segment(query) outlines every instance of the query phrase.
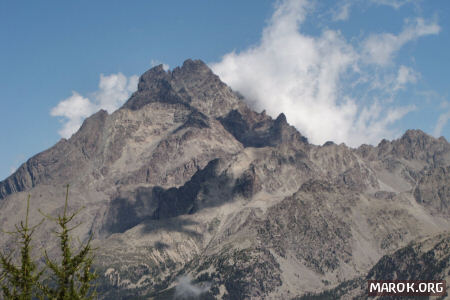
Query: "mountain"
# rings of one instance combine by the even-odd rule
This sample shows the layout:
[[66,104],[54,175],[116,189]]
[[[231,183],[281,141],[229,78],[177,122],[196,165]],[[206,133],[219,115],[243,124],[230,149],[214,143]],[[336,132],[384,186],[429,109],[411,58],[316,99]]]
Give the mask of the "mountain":
[[[305,300],[336,299],[342,298],[349,299],[371,299],[367,294],[367,280],[415,280],[419,278],[422,280],[444,280],[448,283],[450,279],[450,233],[446,233],[412,242],[391,254],[385,255],[364,275],[342,283],[335,288],[318,293],[310,293],[294,299],[297,300]],[[386,296],[379,299],[404,299],[402,297]],[[439,299],[447,299],[445,296]]]
[[[104,299],[171,299],[180,295],[204,299],[291,299],[315,295],[363,280],[367,274],[389,274],[404,267],[397,263],[389,271],[379,267],[385,258],[429,238],[437,243],[447,241],[450,230],[450,144],[443,138],[436,139],[419,130],[408,130],[401,138],[391,141],[383,140],[377,146],[363,145],[356,149],[330,142],[315,146],[287,122],[284,113],[273,119],[264,112],[258,113],[249,108],[240,94],[233,91],[200,60],[186,60],[181,67],[165,72],[162,66],[152,68],[140,77],[137,90],[123,106],[112,114],[102,110],[86,119],[80,129],[68,140],[62,139],[51,148],[31,158],[0,184],[0,228],[11,229],[24,215],[27,193],[31,194],[31,220],[37,222],[42,218],[37,209],[50,214],[58,213],[63,207],[64,184],[70,183],[70,204],[73,209],[84,207],[78,219],[81,223],[74,233],[83,240],[93,233],[98,247],[95,267],[101,275],[99,289]],[[37,235],[35,249],[48,248],[53,256],[52,224],[44,223]],[[340,295],[349,298],[358,294],[356,289],[345,288]],[[3,248],[11,247],[10,237],[2,234],[0,242]],[[436,273],[432,276],[443,276],[444,272]],[[448,246],[443,253],[448,256]]]

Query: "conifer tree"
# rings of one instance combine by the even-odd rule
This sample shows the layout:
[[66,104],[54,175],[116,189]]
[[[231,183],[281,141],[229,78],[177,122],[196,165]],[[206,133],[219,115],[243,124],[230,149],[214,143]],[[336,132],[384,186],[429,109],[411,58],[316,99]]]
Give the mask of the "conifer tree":
[[80,210],[73,213],[68,214],[68,205],[69,185],[67,185],[65,202],[63,214],[55,217],[44,215],[47,219],[55,222],[58,229],[56,233],[61,253],[60,261],[51,259],[45,250],[44,258],[47,268],[40,271],[37,270],[37,262],[31,258],[31,244],[33,235],[40,224],[30,227],[29,222],[29,206],[30,196],[28,196],[25,220],[15,226],[15,231],[7,233],[14,235],[20,246],[20,261],[18,265],[14,263],[15,253],[11,252],[8,254],[0,253],[0,286],[2,299],[9,300],[25,300],[40,299],[63,300],[79,300],[96,299],[96,294],[94,282],[98,275],[92,269],[94,250],[91,245],[92,234],[85,243],[80,243],[79,249],[74,249],[70,232],[80,225],[69,227],[72,221],[79,214]]
[[8,256],[4,253],[0,253],[0,266],[1,270],[0,281],[1,290],[4,299],[25,300],[30,300],[34,298],[41,298],[38,289],[41,286],[39,281],[43,271],[38,271],[36,265],[31,256],[31,248],[32,237],[36,229],[42,222],[34,226],[29,226],[29,210],[30,194],[27,200],[27,204],[25,220],[15,225],[15,231],[5,233],[13,235],[20,245],[20,262],[18,265],[13,262],[14,252],[10,252]]
[[66,186],[66,196],[63,214],[55,218],[49,216],[45,216],[50,220],[54,221],[59,229],[56,233],[59,241],[59,246],[61,254],[61,260],[58,262],[49,258],[46,251],[45,256],[46,264],[52,273],[52,278],[54,282],[54,286],[50,285],[46,285],[44,289],[46,296],[50,299],[64,300],[93,299],[96,297],[96,292],[93,286],[93,281],[97,278],[97,274],[91,270],[94,257],[93,254],[93,249],[91,245],[92,234],[85,244],[80,246],[76,254],[72,248],[72,239],[69,233],[81,224],[72,227],[68,224],[79,214],[80,210],[70,214],[68,212],[68,204],[69,185]]

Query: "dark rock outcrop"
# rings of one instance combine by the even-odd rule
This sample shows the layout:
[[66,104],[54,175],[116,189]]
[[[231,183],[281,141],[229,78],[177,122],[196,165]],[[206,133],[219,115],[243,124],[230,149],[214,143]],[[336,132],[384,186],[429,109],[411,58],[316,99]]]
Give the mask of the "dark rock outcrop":
[[450,166],[445,167],[437,167],[431,170],[421,177],[414,191],[414,196],[417,202],[437,213],[450,216]]
[[285,115],[281,114],[274,120],[264,112],[262,113],[257,113],[250,110],[246,110],[242,113],[238,110],[233,110],[225,116],[219,119],[223,126],[238,140],[246,147],[273,147],[282,144],[287,144],[298,147],[304,146],[308,143],[306,138],[299,133],[296,129],[287,123]]

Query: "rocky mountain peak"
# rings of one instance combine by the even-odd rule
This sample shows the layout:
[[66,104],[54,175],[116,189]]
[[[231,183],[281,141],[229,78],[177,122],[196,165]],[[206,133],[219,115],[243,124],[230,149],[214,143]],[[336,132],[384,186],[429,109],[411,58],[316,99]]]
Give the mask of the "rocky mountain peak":
[[275,119],[276,123],[281,124],[287,124],[287,120],[285,115],[284,113],[280,113],[276,119],[276,121]]
[[173,73],[185,76],[199,75],[208,76],[214,75],[208,66],[201,60],[196,60],[188,59],[183,62],[183,65],[180,67],[176,67],[173,71]]
[[184,62],[182,66],[176,68],[171,71],[165,71],[162,65],[156,66],[146,72],[139,78],[138,91],[125,103],[124,108],[135,110],[139,109],[149,103],[155,102],[174,103],[181,103],[192,107],[207,115],[215,117],[222,116],[229,112],[232,109],[239,107],[240,103],[239,96],[235,93],[213,73],[209,67],[201,60],[193,60],[189,59]]
[[164,70],[163,65],[158,65],[145,72],[144,74],[140,76],[138,86],[138,93],[141,92],[148,90],[152,91],[153,90],[157,89],[161,81],[169,81],[170,79],[170,74]]
[[[443,138],[437,139],[420,130],[407,130],[401,137],[395,140],[391,141],[384,139],[375,148],[378,153],[375,157],[384,157],[391,156],[406,159],[412,159],[433,162],[433,164],[445,164],[450,159],[446,154],[450,148],[450,144]],[[362,155],[367,156],[371,151],[372,147],[362,146],[360,148]]]
[[154,91],[158,88],[159,84],[164,81],[169,83],[173,83],[176,81],[192,81],[193,78],[205,80],[213,76],[215,76],[209,68],[202,60],[197,60],[187,59],[181,67],[176,67],[173,71],[165,70],[162,64],[153,67],[144,73],[139,79],[138,88],[138,93],[147,90]]
[[404,143],[425,143],[430,141],[434,139],[434,138],[419,129],[411,130],[411,129],[406,131],[403,135],[400,140]]

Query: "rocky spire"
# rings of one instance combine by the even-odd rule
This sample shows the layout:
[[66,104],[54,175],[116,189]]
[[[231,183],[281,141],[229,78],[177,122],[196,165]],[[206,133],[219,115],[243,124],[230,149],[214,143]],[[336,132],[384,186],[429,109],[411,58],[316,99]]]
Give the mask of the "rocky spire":
[[219,79],[203,61],[187,59],[181,67],[177,67],[172,71],[165,71],[162,65],[157,66],[147,71],[139,78],[138,91],[125,103],[124,108],[135,110],[139,109],[151,102],[180,103],[190,106],[209,116],[216,117],[222,116],[241,105],[239,98],[228,86]]

